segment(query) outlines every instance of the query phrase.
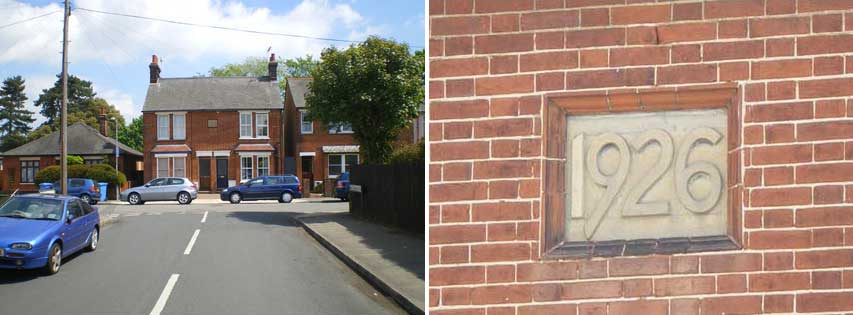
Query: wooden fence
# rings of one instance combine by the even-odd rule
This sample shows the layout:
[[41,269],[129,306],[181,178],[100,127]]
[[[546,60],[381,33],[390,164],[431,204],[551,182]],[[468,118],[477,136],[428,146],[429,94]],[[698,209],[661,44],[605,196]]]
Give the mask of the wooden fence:
[[414,164],[382,165],[363,165],[353,166],[350,172],[351,185],[356,185],[357,189],[351,189],[350,196],[350,213],[368,220],[398,227],[414,233],[424,234],[425,202],[425,167],[423,163]]

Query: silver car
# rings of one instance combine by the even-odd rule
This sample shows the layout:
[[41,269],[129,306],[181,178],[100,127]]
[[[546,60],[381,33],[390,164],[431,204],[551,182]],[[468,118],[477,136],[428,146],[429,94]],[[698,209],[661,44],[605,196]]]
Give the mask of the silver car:
[[155,178],[143,186],[134,187],[126,190],[120,193],[120,201],[126,201],[133,205],[141,205],[148,201],[173,201],[177,200],[180,204],[188,204],[197,198],[198,192],[194,183],[187,178],[165,177],[167,178]]

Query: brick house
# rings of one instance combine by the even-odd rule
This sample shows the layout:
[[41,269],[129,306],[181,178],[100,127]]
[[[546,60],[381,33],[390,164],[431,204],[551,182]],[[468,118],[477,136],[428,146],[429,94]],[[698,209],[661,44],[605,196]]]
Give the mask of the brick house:
[[218,191],[253,177],[269,174],[281,174],[283,169],[284,140],[282,124],[283,106],[275,75],[277,63],[269,62],[269,77],[219,77],[161,78],[157,57],[153,55],[150,71],[150,82],[143,110],[145,165],[145,180],[166,176],[179,176],[186,177],[197,183],[200,191]]
[[[433,0],[429,1],[430,65],[429,303],[432,314],[684,314],[845,313],[853,311],[853,99],[853,5],[848,1],[792,0],[648,1],[506,0]],[[709,222],[686,229],[669,223]],[[687,168],[698,172],[684,177]]]
[[[59,165],[60,147],[60,133],[57,131],[3,153],[2,162],[0,166],[0,186],[6,191],[13,191],[19,188],[21,192],[33,192],[38,191],[38,185],[35,181],[35,175],[39,170],[51,165]],[[101,132],[82,122],[68,126],[68,155],[81,156],[86,164],[107,164],[115,166],[115,139],[108,137],[110,129],[106,127],[106,120],[101,119]],[[141,166],[143,154],[119,142],[118,170],[125,174],[129,182],[127,185],[138,184],[142,183],[142,173]],[[115,197],[114,187],[109,187],[107,197]]]

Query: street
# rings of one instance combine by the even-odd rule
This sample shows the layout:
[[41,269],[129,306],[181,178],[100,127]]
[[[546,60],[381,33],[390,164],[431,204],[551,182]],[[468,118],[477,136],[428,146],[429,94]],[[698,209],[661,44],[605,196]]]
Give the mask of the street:
[[346,211],[346,204],[333,202],[280,204],[247,202],[242,204],[194,204],[186,206],[153,203],[142,206],[106,205],[101,207],[103,215],[114,212],[119,221],[104,228],[98,250],[74,255],[65,259],[61,270],[57,275],[46,277],[30,271],[0,271],[0,314],[363,314],[406,314],[395,303],[377,291],[310,237],[291,217],[305,213]]

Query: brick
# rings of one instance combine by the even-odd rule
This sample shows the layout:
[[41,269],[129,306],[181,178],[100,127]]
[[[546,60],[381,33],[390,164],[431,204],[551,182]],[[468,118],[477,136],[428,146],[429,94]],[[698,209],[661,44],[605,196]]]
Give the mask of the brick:
[[813,118],[813,102],[789,102],[787,103],[775,103],[764,105],[749,106],[747,109],[749,119],[747,121],[756,122],[773,122],[778,121],[801,120],[809,119]]
[[839,271],[817,271],[812,273],[812,289],[838,289],[842,288],[842,273]]
[[853,225],[853,207],[848,206],[846,207],[826,207],[802,209],[797,210],[796,215],[796,223],[798,227],[814,227],[825,226],[848,225]]
[[512,178],[521,177],[531,177],[533,174],[533,163],[528,160],[511,160],[507,161],[493,161],[475,162],[474,167],[474,179],[480,179]]
[[497,241],[511,241],[516,240],[516,223],[494,223],[492,224],[488,224],[487,229],[487,237],[488,241],[496,242]]
[[[747,102],[760,101],[765,100],[766,92],[765,87],[765,83],[752,83],[750,84],[746,84],[746,88],[744,97]],[[747,121],[751,121],[748,118]],[[749,112],[746,113],[749,115]]]
[[770,313],[788,313],[793,312],[793,305],[794,295],[764,295],[764,311]]
[[472,205],[471,216],[473,221],[500,221],[523,220],[531,219],[531,208],[529,202],[500,202],[498,203],[494,203],[476,204]]
[[475,53],[480,54],[502,53],[513,52],[531,51],[534,47],[534,38],[533,34],[502,34],[500,35],[487,35],[475,37]]
[[810,269],[827,268],[846,267],[853,264],[853,249],[839,249],[835,250],[826,250],[818,251],[796,252],[795,255],[795,264],[797,269]]
[[641,297],[648,296],[652,295],[652,279],[630,279],[623,282],[623,295],[626,297]]
[[564,28],[574,27],[578,26],[579,20],[579,10],[563,10],[561,11],[551,11],[539,12],[525,13],[521,15],[521,29],[524,31],[545,29]]
[[445,205],[441,207],[441,222],[449,223],[454,222],[468,222],[470,217],[469,206],[467,205]]
[[810,59],[790,59],[786,60],[779,60],[759,62],[752,62],[752,79],[756,80],[765,79],[783,78],[794,77],[811,76],[812,64]]
[[744,228],[751,229],[758,228],[762,227],[762,215],[760,211],[746,211],[744,214]]
[[820,54],[841,53],[845,53],[853,50],[853,34],[841,34],[837,35],[820,35],[796,38],[797,55],[811,55]]
[[624,314],[667,314],[669,307],[669,303],[664,300],[640,300],[636,301],[614,302],[609,303],[609,314],[613,315]]
[[611,46],[624,45],[625,41],[625,30],[622,28],[604,28],[600,29],[581,30],[565,32],[565,48],[601,47],[604,46]]
[[791,99],[795,98],[797,85],[795,81],[785,81],[781,82],[767,82],[767,100],[784,100]]
[[496,98],[491,100],[490,105],[490,117],[507,116],[517,116],[519,112],[519,98]]
[[853,78],[839,78],[837,79],[825,79],[817,80],[799,81],[798,84],[800,98],[816,98],[823,97],[844,96],[853,95]]
[[628,48],[615,48],[610,50],[610,67],[637,65],[645,65],[664,64],[669,63],[669,49],[666,47],[632,47]]
[[596,70],[571,72],[567,73],[566,82],[568,89],[580,89],[625,86],[653,85],[654,81],[654,68],[631,68],[629,69],[618,69]]
[[518,157],[519,153],[519,140],[493,140],[492,143],[492,157]]
[[784,188],[756,189],[752,190],[750,197],[751,206],[757,207],[772,206],[778,206],[799,205],[810,204],[812,195],[810,187],[795,187],[793,188]]
[[688,315],[699,315],[699,309],[700,301],[697,299],[672,299],[670,303],[670,308],[671,314]]
[[763,41],[740,41],[738,42],[731,42],[711,43],[703,44],[704,60],[709,61],[713,61],[735,59],[745,59],[762,57],[764,53],[764,45]]
[[608,50],[604,49],[595,49],[593,50],[581,50],[579,54],[579,59],[580,67],[583,68],[608,67]]
[[429,283],[434,286],[470,284],[485,283],[485,269],[481,266],[462,266],[460,267],[452,267],[440,268],[430,267]]
[[764,142],[764,130],[763,126],[757,125],[753,125],[755,126],[750,126],[744,127],[743,131],[744,141],[745,144],[760,144]]
[[671,261],[671,273],[676,274],[698,273],[699,269],[699,258],[696,256],[672,256]]
[[460,163],[448,163],[444,165],[443,170],[444,181],[452,181],[471,180],[472,163],[468,162],[464,162]]
[[766,10],[768,15],[773,15],[790,14],[796,12],[796,4],[795,0],[767,0],[766,6]]
[[717,277],[717,293],[735,293],[746,292],[747,288],[746,287],[746,276],[742,274],[733,274],[729,275],[721,275]]
[[832,56],[828,57],[819,57],[814,59],[814,76],[827,75],[842,74],[844,71],[844,58],[840,56]]
[[432,15],[437,15],[444,14],[445,10],[444,5],[445,4],[444,0],[430,0],[429,3],[429,14]]
[[792,210],[783,209],[781,210],[764,210],[763,217],[764,227],[769,228],[773,228],[792,227],[794,224],[794,215]]
[[815,102],[815,118],[823,118],[844,117],[846,113],[846,108],[844,100],[839,99],[837,100],[820,100]]
[[750,67],[748,62],[731,62],[727,63],[723,63],[719,64],[719,81],[725,81],[744,80],[749,78]]
[[798,294],[796,298],[796,308],[797,312],[819,312],[848,311],[853,309],[853,292],[840,292],[836,293],[808,293]]
[[530,92],[534,92],[534,80],[535,76],[531,75],[516,75],[514,76],[490,77],[483,77],[475,79],[475,87],[476,95],[488,95],[509,94]]
[[442,39],[430,39],[430,47],[429,56],[432,57],[439,56],[443,56],[444,54],[444,40]]
[[764,4],[762,0],[724,0],[720,1],[708,2],[704,3],[704,17],[707,19],[726,18],[748,16],[759,16],[764,14]]
[[842,203],[843,201],[844,188],[840,185],[824,185],[814,187],[814,204],[829,204]]
[[812,145],[806,145],[798,144],[796,145],[783,145],[775,146],[757,147],[752,150],[752,163],[756,165],[783,164],[812,161]]
[[580,12],[580,20],[581,26],[587,27],[588,26],[602,26],[609,25],[610,16],[608,8],[596,8],[594,9],[582,9]]
[[764,253],[764,270],[770,271],[787,270],[793,269],[793,252],[773,252],[771,253]]
[[812,16],[813,32],[817,33],[828,32],[839,32],[844,30],[843,21],[843,14],[826,14],[824,15],[816,15]]
[[715,278],[712,276],[696,276],[692,277],[687,277],[669,278],[655,279],[654,290],[656,296],[672,296],[689,295],[713,293],[715,290]]
[[772,38],[766,40],[766,53],[767,57],[792,56],[795,54],[795,49],[794,40],[790,38]]
[[451,225],[449,226],[436,226],[430,227],[430,245],[459,243],[474,242],[486,241],[486,225]]
[[561,90],[565,89],[565,74],[561,72],[555,72],[551,73],[544,73],[536,75],[536,87],[537,91],[544,91]]
[[493,33],[510,32],[515,32],[519,31],[520,27],[520,18],[518,14],[504,14],[500,15],[496,15],[492,16],[491,25],[491,29]]
[[559,31],[561,32],[541,32],[535,34],[535,47],[537,50],[552,49],[565,48],[565,41],[566,37],[565,32]]
[[813,12],[818,11],[841,10],[848,10],[853,8],[853,3],[848,0],[833,1],[811,0],[799,0],[797,6],[799,12]]
[[577,279],[578,264],[574,262],[555,262],[551,263],[535,263],[519,264],[517,267],[517,275],[518,281],[542,281],[565,280],[572,280]]
[[462,79],[460,80],[447,80],[445,88],[446,96],[448,98],[457,97],[474,96],[474,79]]
[[484,183],[455,183],[451,184],[436,184],[430,185],[430,193],[431,195],[430,202],[441,202],[467,200],[481,200],[487,198],[487,185]]
[[509,244],[493,244],[475,245],[471,246],[471,262],[504,262],[526,260],[530,259],[530,245],[526,243],[511,243]]
[[430,76],[434,78],[475,75],[485,74],[488,73],[488,58],[465,58],[463,59],[449,59],[432,61],[430,64]]
[[436,143],[430,144],[431,152],[431,157],[433,161],[459,160],[464,159],[480,159],[489,157],[489,143],[485,141],[476,141],[472,142],[463,142],[441,143]]
[[814,157],[815,161],[843,160],[845,155],[845,148],[844,143],[839,142],[835,143],[823,143],[815,144],[815,148]]
[[598,303],[581,303],[577,305],[578,310],[578,314],[585,315],[607,315],[608,305],[609,304],[602,302]]
[[621,281],[596,281],[594,282],[587,282],[567,283],[562,285],[561,294],[561,299],[566,300],[586,299],[597,298],[610,298],[622,296],[622,285]]
[[777,125],[769,125],[765,127],[765,141],[769,144],[777,143],[794,142],[794,124],[779,124]]
[[534,0],[506,0],[502,1],[480,0],[475,0],[475,13],[488,13],[512,11],[524,11],[534,9]]
[[512,55],[510,56],[494,56],[490,58],[490,74],[502,74],[513,73],[518,72],[518,56]]
[[651,5],[635,6],[613,7],[611,10],[611,23],[614,25],[629,24],[652,23],[667,22],[671,20],[671,4],[665,4],[663,5]]
[[716,273],[733,272],[754,271],[761,270],[762,266],[762,259],[761,254],[723,254],[721,255],[713,255],[703,256],[700,258],[701,270],[702,273]]
[[532,134],[533,129],[533,120],[526,118],[516,118],[514,119],[504,119],[477,121],[474,125],[474,136],[477,138],[522,136]]
[[673,21],[694,20],[698,20],[702,19],[702,3],[675,3],[673,10]]
[[762,296],[729,296],[727,297],[713,297],[702,299],[700,309],[701,307],[702,314],[759,314],[762,310]]
[[775,18],[753,19],[750,20],[750,37],[758,38],[762,37],[799,34],[806,34],[810,32],[810,21],[809,17],[785,17],[781,18]]
[[537,9],[554,9],[563,8],[564,6],[564,1],[562,0],[536,0],[535,7]]
[[[470,288],[442,288],[441,293],[441,305],[466,305],[471,304],[470,293]],[[485,315],[485,311],[483,310],[479,313],[477,313],[471,310],[465,310],[455,313],[447,313],[448,315],[452,314],[454,315],[471,314],[480,314]],[[435,311],[430,313],[435,314]]]
[[515,265],[493,265],[491,266],[487,266],[486,275],[486,279],[488,283],[500,283],[513,282],[515,278]]
[[816,123],[802,123],[797,125],[797,132],[798,140],[803,141],[842,139],[849,138],[849,135],[853,134],[853,120],[847,120],[845,121],[815,122]]
[[639,26],[637,27],[631,27],[627,29],[626,39],[628,45],[658,45],[658,32],[656,27],[648,26]]
[[487,314],[490,315],[516,315],[516,308],[512,306],[508,306],[510,307],[491,307],[487,308]]
[[431,99],[440,98],[444,98],[444,83],[440,81],[430,81],[429,84],[429,98]]
[[435,36],[459,35],[476,34],[483,34],[489,32],[490,22],[489,17],[485,16],[457,16],[453,17],[433,17],[430,22],[432,35]]
[[473,37],[468,37],[463,36],[459,37],[454,37],[446,38],[444,44],[444,51],[445,55],[449,56],[464,55],[469,55],[473,53]]
[[690,83],[713,82],[717,81],[717,66],[714,64],[692,64],[688,65],[683,65],[660,67],[657,74],[658,78],[658,84],[679,84]]
[[844,241],[844,233],[843,229],[839,228],[828,228],[824,229],[816,229],[812,231],[812,247],[826,247],[839,246],[843,245]]
[[530,305],[520,306],[518,309],[518,315],[545,315],[554,314],[577,315],[577,304],[550,304],[548,305]]
[[748,27],[747,20],[726,20],[718,22],[718,38],[720,39],[747,38]]
[[830,163],[828,164],[806,165],[798,166],[796,169],[796,183],[811,183],[834,182],[841,182],[853,180],[853,163]]
[[552,52],[529,54],[521,55],[519,59],[521,72],[563,69],[572,69],[578,67],[578,53],[575,51],[562,51],[560,52]]
[[465,263],[469,262],[469,246],[443,246],[440,250],[440,255],[439,259],[441,264]]
[[660,44],[666,44],[680,42],[699,41],[712,40],[717,38],[717,23],[702,22],[704,23],[688,23],[668,25],[664,25],[657,27],[658,39]]
[[444,129],[443,127],[444,135],[443,133],[444,139],[456,139],[471,138],[473,131],[473,123],[469,122],[454,122],[444,124]]
[[807,248],[811,246],[811,231],[805,230],[794,230],[792,231],[761,231],[751,232],[749,236],[749,248],[756,249],[786,249]]
[[669,272],[669,261],[668,257],[662,256],[651,256],[647,257],[625,258],[617,258],[610,260],[609,269],[609,276],[625,276],[648,275],[655,275],[664,274]]
[[602,278],[607,276],[607,261],[603,260],[597,260],[593,261],[580,261],[579,266],[578,277],[581,279],[598,278]]

